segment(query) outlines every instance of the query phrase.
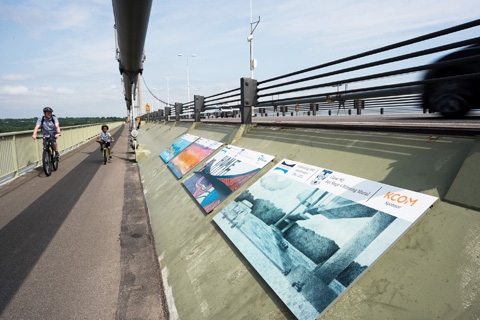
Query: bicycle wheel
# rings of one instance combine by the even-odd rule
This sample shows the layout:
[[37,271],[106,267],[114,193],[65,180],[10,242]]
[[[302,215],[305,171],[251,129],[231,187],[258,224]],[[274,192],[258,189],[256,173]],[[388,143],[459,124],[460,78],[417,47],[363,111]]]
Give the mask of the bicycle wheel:
[[52,158],[52,166],[54,171],[56,171],[58,168],[59,159],[56,157],[55,156],[55,152],[52,148],[51,152]]
[[43,152],[42,157],[43,167],[44,171],[47,176],[50,176],[52,172],[52,166],[50,157],[50,153],[48,149],[44,149]]
[[106,147],[104,147],[103,152],[103,159],[104,165],[106,165],[108,156],[108,151]]

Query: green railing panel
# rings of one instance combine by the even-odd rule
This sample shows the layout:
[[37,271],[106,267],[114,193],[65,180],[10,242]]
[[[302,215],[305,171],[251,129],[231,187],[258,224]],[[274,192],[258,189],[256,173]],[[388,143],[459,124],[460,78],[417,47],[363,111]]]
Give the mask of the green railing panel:
[[[42,142],[42,136],[39,132],[37,140],[33,140],[31,136],[33,131],[22,131],[18,132],[0,134],[0,184],[4,183],[24,172],[29,168],[34,168],[41,165],[41,155],[43,147]],[[61,136],[57,141],[58,150],[62,154],[70,151],[82,144],[96,137],[99,133],[101,129],[101,124],[66,127],[61,127]],[[123,124],[123,122],[107,123],[111,130]]]

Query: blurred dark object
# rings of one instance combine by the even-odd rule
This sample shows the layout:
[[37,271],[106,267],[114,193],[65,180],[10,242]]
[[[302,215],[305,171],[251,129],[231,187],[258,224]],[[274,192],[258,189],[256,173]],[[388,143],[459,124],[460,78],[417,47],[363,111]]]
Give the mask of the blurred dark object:
[[[444,117],[455,118],[462,117],[471,109],[480,108],[480,77],[460,80],[456,79],[446,79],[443,81],[427,84],[425,86],[423,96],[423,108],[432,112],[440,112]],[[480,60],[468,63],[463,63],[429,70],[425,75],[424,80],[428,80],[442,78],[446,78],[465,75],[480,72]],[[435,63],[451,61],[458,59],[480,56],[480,43],[463,48],[460,50],[447,55],[436,61]]]

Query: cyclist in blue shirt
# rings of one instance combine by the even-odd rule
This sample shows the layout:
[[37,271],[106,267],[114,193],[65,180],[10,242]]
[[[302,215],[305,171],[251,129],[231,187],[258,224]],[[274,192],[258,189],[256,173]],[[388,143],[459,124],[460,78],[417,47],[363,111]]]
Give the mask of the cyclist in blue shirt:
[[96,140],[100,145],[100,150],[102,153],[103,149],[103,141],[107,142],[106,143],[106,147],[108,148],[109,154],[109,160],[113,159],[112,158],[111,155],[111,151],[110,142],[112,142],[115,140],[114,139],[108,131],[109,127],[105,124],[101,126],[101,131]]
[[53,111],[50,107],[43,108],[44,116],[38,117],[33,133],[32,137],[35,141],[37,138],[37,130],[41,127],[42,132],[43,136],[51,141],[54,147],[55,153],[55,157],[59,158],[59,153],[57,147],[56,139],[60,136],[60,129],[59,122],[56,116],[52,115]]

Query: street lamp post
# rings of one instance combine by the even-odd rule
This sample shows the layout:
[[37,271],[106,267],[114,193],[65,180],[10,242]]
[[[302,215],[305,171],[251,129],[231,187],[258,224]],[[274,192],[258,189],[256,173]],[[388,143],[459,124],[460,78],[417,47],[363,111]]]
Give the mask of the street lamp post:
[[158,108],[156,109],[160,109],[160,103],[159,96],[160,98],[159,91],[159,90],[163,88],[153,88],[156,92],[157,96],[155,97],[156,99],[154,100],[157,100],[157,104]]
[[253,34],[260,21],[260,17],[259,15],[258,21],[253,22],[252,11],[252,0],[250,0],[250,33],[247,39],[250,44],[250,63],[251,79],[253,79],[253,71],[256,66],[256,61],[253,57]]
[[167,106],[170,106],[169,91],[169,79],[173,79],[173,77],[161,77],[165,79],[166,79],[167,83]]
[[189,65],[188,61],[189,57],[196,57],[196,54],[187,55],[179,54],[177,55],[180,57],[186,57],[187,65],[187,101],[185,102],[189,102],[190,93],[189,74]]

